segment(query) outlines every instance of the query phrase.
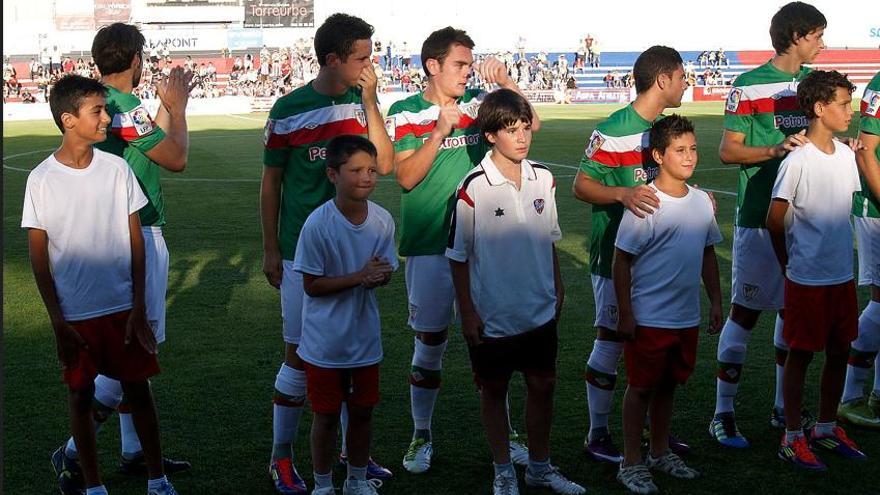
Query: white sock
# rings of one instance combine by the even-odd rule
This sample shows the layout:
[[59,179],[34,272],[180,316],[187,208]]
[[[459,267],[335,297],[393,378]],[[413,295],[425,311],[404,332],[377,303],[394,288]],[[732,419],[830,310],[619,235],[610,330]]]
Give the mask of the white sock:
[[590,422],[589,429],[591,433],[597,429],[603,428],[607,431],[612,399],[616,382],[618,362],[623,351],[623,343],[596,339],[585,368],[585,377],[586,391]]
[[775,368],[776,372],[774,406],[780,410],[784,410],[783,386],[783,375],[785,362],[789,349],[789,347],[783,336],[783,330],[784,320],[777,314],[774,331],[774,344],[775,348],[776,364]]
[[286,457],[293,457],[292,445],[296,436],[306,396],[306,381],[305,372],[283,364],[276,377],[273,413],[273,451],[272,456],[273,460]]
[[108,492],[103,484],[95,487],[91,487],[86,489],[86,495],[108,495]]
[[439,391],[442,366],[442,361],[448,342],[448,340],[439,345],[433,346],[426,345],[416,337],[410,377],[411,409],[415,430],[426,430],[430,431],[433,412]]
[[716,381],[716,402],[715,415],[734,411],[734,400],[737,394],[742,368],[746,355],[748,342],[752,333],[728,317],[723,327],[719,340],[717,351],[718,371],[718,377]]
[[139,453],[142,452],[142,447],[133,423],[132,414],[128,413],[120,413],[119,418],[121,437],[122,453],[124,457],[130,458]]
[[834,435],[834,430],[836,426],[836,421],[832,421],[827,423],[817,422],[813,429],[813,435],[816,437],[825,437]]
[[148,480],[148,491],[151,490],[161,488],[164,483],[169,483],[166,476],[161,476],[163,477]]
[[877,352],[880,348],[880,325],[873,318],[871,309],[876,309],[879,304],[872,301],[862,313],[859,319],[859,331],[858,338],[852,342],[845,384],[841,402],[847,402],[864,397],[864,387],[871,372],[871,368],[877,358]]

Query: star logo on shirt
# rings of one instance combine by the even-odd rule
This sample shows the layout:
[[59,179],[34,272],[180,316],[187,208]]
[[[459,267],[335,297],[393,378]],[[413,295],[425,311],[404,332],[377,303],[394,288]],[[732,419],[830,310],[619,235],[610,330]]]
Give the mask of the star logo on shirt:
[[498,217],[504,216],[504,210],[500,207],[495,210],[495,216]]

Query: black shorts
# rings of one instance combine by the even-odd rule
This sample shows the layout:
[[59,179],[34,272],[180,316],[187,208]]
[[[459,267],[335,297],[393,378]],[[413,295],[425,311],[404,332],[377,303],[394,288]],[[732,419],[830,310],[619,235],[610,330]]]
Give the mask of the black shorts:
[[514,371],[520,371],[527,375],[550,377],[555,377],[558,341],[556,320],[552,319],[539,327],[514,336],[498,338],[482,337],[482,341],[479,345],[468,348],[474,379],[478,386],[487,383],[506,385]]

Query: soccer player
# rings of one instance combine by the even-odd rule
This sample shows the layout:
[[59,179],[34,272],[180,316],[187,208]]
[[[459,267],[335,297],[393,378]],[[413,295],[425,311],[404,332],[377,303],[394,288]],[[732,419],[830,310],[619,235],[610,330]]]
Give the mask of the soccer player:
[[[313,210],[334,196],[335,190],[325,171],[326,144],[334,136],[345,134],[367,136],[377,150],[377,172],[381,175],[391,173],[393,165],[393,148],[386,132],[378,106],[376,74],[370,61],[373,27],[359,18],[339,13],[330,16],[316,31],[314,42],[320,69],[316,78],[304,86],[279,99],[273,106],[265,127],[262,182],[260,196],[263,245],[263,270],[270,285],[280,290],[285,358],[275,381],[273,424],[273,446],[269,470],[277,492],[283,494],[306,493],[305,484],[293,465],[293,446],[306,396],[306,376],[303,363],[297,352],[302,330],[303,279],[301,274],[293,269],[296,243],[305,220]],[[388,478],[392,473],[370,460],[368,468],[371,477]]]
[[[101,82],[107,87],[106,110],[112,120],[106,140],[95,145],[100,149],[121,157],[130,165],[149,203],[139,211],[140,221],[146,255],[146,312],[157,343],[165,341],[165,298],[168,278],[169,256],[162,231],[165,222],[165,202],[160,180],[160,168],[175,172],[182,172],[187,165],[188,137],[185,113],[191,76],[176,67],[168,78],[158,84],[158,95],[162,102],[154,120],[132,91],[139,85],[142,72],[145,39],[136,26],[116,23],[100,29],[93,40],[92,55],[102,75]],[[144,474],[146,469],[143,451],[120,381],[99,374],[95,380],[95,405],[94,417],[99,424],[105,422],[114,410],[119,409],[122,457],[120,468],[125,474]],[[78,473],[76,444],[72,436],[65,445],[54,452],[52,460],[62,493],[80,493],[81,477]],[[189,462],[163,459],[165,471],[172,473],[190,468]]]
[[[810,122],[805,136],[810,142],[788,154],[780,165],[772,192],[772,200],[766,222],[778,262],[785,277],[784,301],[787,311],[782,334],[790,348],[783,375],[785,430],[779,451],[779,457],[799,467],[823,471],[827,468],[810,449],[830,450],[850,459],[866,459],[865,455],[835,422],[845,378],[847,358],[850,344],[857,336],[857,303],[852,263],[853,235],[850,217],[853,193],[861,190],[854,152],[846,145],[834,139],[834,134],[847,131],[852,118],[851,95],[856,87],[836,71],[813,71],[803,79],[797,90],[797,100]],[[821,379],[818,421],[811,430],[808,445],[801,416],[806,371],[814,353],[824,351],[826,356]]]
[[[776,377],[775,400],[769,423],[776,428],[784,428],[782,378],[788,346],[783,337],[783,275],[777,271],[766,269],[776,261],[765,222],[771,199],[770,194],[780,162],[788,152],[809,142],[804,135],[808,120],[798,104],[796,94],[797,85],[811,70],[803,65],[812,62],[825,47],[823,36],[827,22],[823,14],[813,6],[800,2],[792,2],[782,7],[771,19],[770,36],[776,53],[770,61],[737,77],[725,105],[724,130],[719,152],[722,163],[740,165],[733,246],[731,308],[720,337],[717,350],[718,369],[715,413],[709,427],[710,434],[723,445],[736,448],[747,448],[750,442],[738,431],[735,419],[734,402],[740,381],[748,343],[761,312],[766,310],[777,311],[774,335],[776,354]],[[809,428],[814,421],[809,411],[804,411],[804,424]]]
[[348,451],[348,474],[342,490],[345,495],[375,495],[378,484],[366,479],[370,440],[372,411],[379,399],[379,363],[383,357],[378,306],[374,288],[388,284],[397,265],[393,219],[388,212],[368,199],[376,185],[377,165],[377,150],[369,140],[360,136],[344,135],[333,138],[327,145],[326,157],[327,175],[336,190],[336,196],[314,210],[303,225],[298,241],[293,269],[302,274],[304,292],[301,340],[296,352],[305,364],[308,395],[314,414],[311,433],[311,445],[315,484],[313,495],[333,495],[332,455],[337,435],[337,425],[343,401],[347,403],[349,419],[346,431]]
[[[612,262],[618,226],[625,210],[629,210],[640,217],[651,214],[659,205],[656,191],[645,184],[656,177],[657,167],[648,153],[648,132],[665,108],[678,108],[687,85],[681,57],[675,49],[654,45],[640,55],[634,64],[634,79],[637,95],[633,103],[615,112],[597,126],[590,138],[574,182],[573,191],[578,199],[592,204],[592,221],[590,251],[590,268],[596,311],[595,325],[597,337],[585,368],[586,394],[589,408],[590,428],[584,443],[585,451],[597,460],[619,464],[622,458],[608,431],[608,418],[617,375],[617,365],[623,350],[623,337],[616,332],[618,321],[618,307],[612,280]],[[674,439],[673,447],[681,450],[687,447]]]
[[550,463],[549,448],[558,341],[556,326],[565,296],[554,243],[561,238],[555,201],[555,180],[549,169],[526,159],[530,147],[532,110],[525,97],[507,89],[501,89],[485,97],[477,118],[480,131],[492,148],[479,165],[467,174],[459,187],[446,255],[450,260],[453,281],[461,310],[463,335],[467,343],[475,381],[480,391],[482,420],[492,453],[495,474],[493,488],[495,495],[518,495],[517,476],[511,461],[507,420],[507,395],[509,381],[514,370],[524,373],[527,388],[528,464],[525,477],[527,485],[551,488],[558,493],[573,495],[586,493],[584,488],[568,480]]
[[[38,288],[51,319],[64,378],[67,383],[71,429],[78,449],[80,484],[76,491],[88,495],[107,495],[99,474],[92,406],[95,394],[95,377],[100,373],[119,381],[128,399],[143,446],[149,479],[147,489],[148,495],[175,495],[175,491],[165,476],[160,447],[158,421],[148,379],[159,372],[156,354],[156,337],[149,325],[145,294],[145,250],[138,212],[149,204],[133,172],[123,159],[93,148],[93,144],[106,140],[111,119],[106,110],[105,87],[98,82],[75,74],[59,79],[50,97],[50,107],[56,124],[63,133],[61,147],[35,168],[28,176],[21,226],[27,230],[31,263]],[[62,486],[63,493],[74,493],[73,486]]]
[[[839,419],[855,425],[880,430],[880,366],[875,366],[880,345],[880,204],[877,199],[880,195],[880,71],[867,86],[861,101],[860,140],[865,148],[857,153],[856,158],[861,176],[861,192],[855,193],[852,213],[855,217],[855,227],[858,244],[859,274],[859,284],[871,286],[871,299],[859,318],[859,337],[852,343],[844,390],[838,412]],[[873,390],[866,402],[864,393],[864,386],[873,365],[875,376]]]
[[[421,58],[428,81],[426,90],[391,105],[386,124],[393,135],[397,181],[402,188],[401,203],[400,254],[407,257],[405,275],[409,306],[409,324],[416,333],[410,380],[411,401],[414,435],[402,463],[409,472],[422,473],[429,469],[433,452],[431,421],[439,390],[443,356],[447,345],[447,327],[452,322],[455,294],[449,264],[444,255],[448,236],[456,187],[468,171],[484,157],[486,150],[475,122],[485,92],[465,89],[474,63],[472,51],[474,43],[464,31],[448,27],[431,33],[422,45]],[[477,68],[482,80],[519,93],[519,89],[507,73],[502,62],[489,58]],[[527,453],[518,436],[512,431],[511,449],[515,449],[518,462],[527,461]],[[537,114],[533,110],[532,131],[541,127]]]
[[[700,318],[700,280],[702,280],[711,304],[708,330],[711,335],[720,331],[722,316],[719,272],[714,246],[723,240],[714,217],[714,206],[709,195],[686,184],[697,164],[697,146],[693,123],[682,117],[673,115],[657,122],[650,131],[650,152],[660,171],[655,181],[650,184],[660,202],[653,214],[640,217],[630,211],[625,211],[617,233],[613,266],[613,280],[619,307],[618,334],[626,338],[625,357],[628,384],[623,404],[624,454],[617,476],[618,480],[634,493],[653,493],[657,491],[649,470],[653,469],[681,479],[693,479],[700,474],[669,449],[669,433],[673,410],[673,396],[676,385],[683,385],[694,370]],[[641,432],[650,407],[651,427],[650,453],[645,460],[641,457]]]

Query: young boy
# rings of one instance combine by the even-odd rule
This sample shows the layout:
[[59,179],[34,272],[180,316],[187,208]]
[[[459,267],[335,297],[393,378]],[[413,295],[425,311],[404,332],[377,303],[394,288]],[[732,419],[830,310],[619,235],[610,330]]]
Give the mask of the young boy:
[[305,366],[308,396],[314,413],[311,434],[311,447],[315,484],[314,495],[334,494],[332,483],[332,455],[337,436],[337,424],[343,401],[347,402],[348,424],[346,433],[348,452],[348,475],[343,487],[343,494],[360,495],[375,494],[382,481],[366,479],[371,433],[371,412],[379,398],[379,363],[383,357],[377,299],[374,288],[387,284],[398,265],[395,248],[393,219],[388,212],[368,199],[376,184],[377,168],[377,149],[368,139],[359,136],[343,135],[328,142],[326,155],[327,177],[337,190],[335,198],[326,202],[309,215],[299,235],[293,269],[302,274],[305,295],[302,313],[302,337],[297,352]]
[[584,488],[568,480],[549,462],[549,443],[556,372],[557,340],[556,323],[563,303],[563,288],[554,243],[561,238],[555,201],[555,180],[547,167],[526,161],[531,141],[532,111],[526,99],[512,90],[501,89],[485,97],[477,118],[481,133],[492,148],[476,168],[466,175],[459,187],[446,256],[450,259],[452,278],[461,310],[462,332],[467,343],[475,380],[480,390],[482,420],[492,452],[495,470],[494,491],[496,495],[518,494],[516,473],[511,462],[506,401],[509,380],[514,371],[521,371],[525,376],[528,393],[526,412],[528,431],[528,465],[525,482],[531,486],[548,487],[561,494],[582,494]]
[[[810,448],[830,450],[848,458],[861,459],[867,458],[835,422],[843,387],[850,344],[857,336],[857,306],[852,261],[852,226],[850,221],[853,193],[861,190],[854,152],[846,145],[834,139],[834,134],[846,131],[852,118],[851,95],[855,88],[847,78],[835,71],[813,71],[803,80],[797,90],[798,102],[810,122],[805,136],[810,142],[791,152],[781,165],[772,191],[773,198],[767,217],[767,226],[779,264],[785,277],[785,315],[783,335],[790,348],[785,364],[783,383],[786,429],[778,454],[780,458],[803,468],[823,471],[827,467],[816,457]],[[801,419],[805,375],[813,354],[824,350],[826,357],[821,380],[818,422],[810,433],[809,447]]]
[[[616,478],[633,493],[655,493],[657,488],[648,469],[654,469],[683,480],[698,477],[697,471],[685,465],[681,458],[670,450],[669,437],[675,386],[685,383],[694,370],[700,318],[700,280],[702,280],[711,304],[708,329],[710,334],[717,333],[721,325],[721,294],[718,267],[714,246],[722,240],[714,215],[714,207],[708,194],[687,185],[686,181],[692,176],[698,159],[694,127],[690,121],[676,114],[654,123],[649,138],[651,156],[659,166],[659,175],[650,185],[659,200],[659,206],[652,214],[641,217],[628,210],[624,214],[616,237],[613,276],[619,311],[618,333],[626,338],[624,354],[628,382],[623,405],[624,455]],[[641,431],[650,408],[650,453],[643,461],[641,450]]]
[[62,146],[33,170],[28,177],[21,226],[27,229],[31,262],[37,285],[52,322],[65,381],[68,385],[71,428],[78,451],[86,495],[106,494],[98,470],[92,407],[95,392],[94,379],[100,373],[119,381],[130,402],[135,426],[142,441],[149,478],[148,495],[167,495],[176,493],[164,475],[159,438],[158,422],[148,379],[159,372],[155,336],[147,320],[145,301],[145,252],[138,211],[149,203],[140,189],[135,175],[123,159],[93,148],[94,144],[105,140],[111,120],[106,111],[106,90],[100,82],[74,75],[58,80],[50,97],[50,107],[56,123],[63,135]]
[[[852,342],[844,389],[837,415],[842,421],[872,429],[880,429],[880,366],[875,365],[880,347],[880,203],[878,199],[880,195],[880,72],[878,72],[868,85],[862,98],[859,140],[863,143],[864,149],[859,151],[856,157],[862,179],[862,191],[855,194],[852,211],[858,244],[859,284],[870,286],[870,301],[859,317],[859,329],[858,338]],[[864,387],[874,366],[874,379],[873,390],[866,401]]]

